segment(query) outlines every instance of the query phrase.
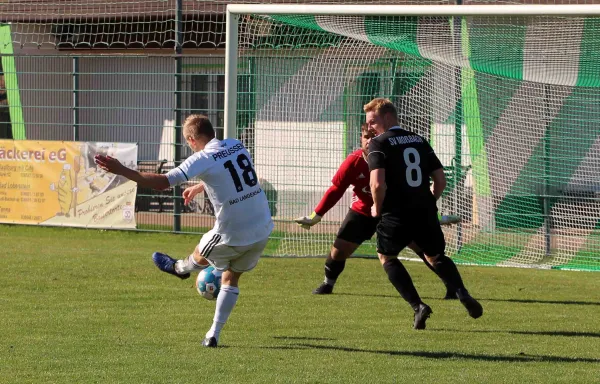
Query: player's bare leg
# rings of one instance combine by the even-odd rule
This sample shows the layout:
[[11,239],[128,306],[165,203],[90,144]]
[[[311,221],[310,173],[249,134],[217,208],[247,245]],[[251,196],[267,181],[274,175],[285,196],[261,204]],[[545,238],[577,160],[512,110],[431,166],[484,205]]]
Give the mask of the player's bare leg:
[[331,294],[337,279],[344,269],[346,260],[348,258],[353,254],[360,245],[356,243],[350,242],[336,237],[336,239],[325,262],[325,278],[322,284],[313,291],[313,294]]
[[470,316],[475,319],[481,317],[483,313],[483,308],[480,303],[471,296],[465,287],[458,269],[452,259],[443,254],[437,254],[439,255],[431,256],[425,255],[426,260],[432,265],[438,275],[448,285],[456,287],[456,295],[460,301],[467,310]]
[[186,258],[181,260],[176,260],[165,254],[156,251],[153,255],[154,264],[162,271],[173,275],[182,279],[186,279],[190,277],[190,272],[197,270],[201,270],[205,268],[209,265],[208,261],[201,255],[198,249],[198,246],[196,246],[193,253]]
[[217,347],[220,333],[232,311],[237,301],[239,294],[238,281],[243,272],[235,272],[228,268],[222,275],[222,285],[217,299],[213,323],[206,335],[202,345],[206,347]]
[[416,289],[408,272],[397,257],[398,256],[388,256],[378,253],[379,260],[387,275],[389,280],[406,302],[408,302],[414,311],[414,329],[425,329],[427,320],[432,312],[431,308],[422,301]]
[[456,288],[453,287],[441,278],[433,266],[429,262],[426,257],[423,251],[413,242],[407,246],[416,253],[421,259],[427,267],[437,275],[441,279],[444,284],[446,288],[446,293],[444,299],[447,300],[457,299]]

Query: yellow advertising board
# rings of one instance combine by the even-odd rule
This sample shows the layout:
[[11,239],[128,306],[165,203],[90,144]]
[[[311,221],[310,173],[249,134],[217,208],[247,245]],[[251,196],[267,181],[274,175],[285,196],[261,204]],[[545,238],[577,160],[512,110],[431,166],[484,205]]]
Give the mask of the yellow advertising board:
[[11,223],[106,228],[136,228],[134,210],[137,184],[123,177],[108,173],[95,166],[94,159],[95,154],[107,154],[118,159],[128,167],[133,168],[137,165],[137,145],[126,143],[108,143],[14,140],[0,140],[0,223]]

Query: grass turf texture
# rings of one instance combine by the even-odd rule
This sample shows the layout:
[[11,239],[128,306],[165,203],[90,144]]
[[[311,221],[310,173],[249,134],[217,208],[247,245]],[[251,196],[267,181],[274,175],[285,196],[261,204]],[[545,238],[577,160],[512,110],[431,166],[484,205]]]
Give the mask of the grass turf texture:
[[444,292],[443,284],[420,263],[404,262],[424,299],[435,310],[425,331],[412,331],[412,312],[396,293],[376,260],[350,259],[332,296],[316,296],[309,294],[323,279],[323,260],[263,258],[255,270],[242,277],[240,299],[221,336],[221,349],[200,348],[200,342],[212,321],[215,303],[200,298],[193,287],[193,278],[183,282],[155,269],[149,256],[158,249],[179,258],[190,253],[200,236],[13,226],[0,226],[0,257],[2,261],[0,308],[0,378],[2,383],[395,383],[400,382],[573,383],[596,383],[600,375],[600,298],[597,273],[465,266],[459,267],[468,286],[485,307],[484,317],[472,321],[458,302],[440,300]]

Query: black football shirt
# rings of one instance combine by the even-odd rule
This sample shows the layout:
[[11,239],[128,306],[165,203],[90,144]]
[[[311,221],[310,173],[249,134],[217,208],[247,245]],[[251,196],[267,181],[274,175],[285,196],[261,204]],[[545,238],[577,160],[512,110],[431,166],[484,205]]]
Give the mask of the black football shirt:
[[385,180],[387,188],[382,208],[382,214],[389,213],[396,213],[401,214],[422,209],[436,209],[436,201],[430,189],[430,175],[433,171],[442,168],[442,164],[427,141],[421,136],[396,126],[371,140],[369,146],[368,162],[370,171],[381,168],[385,169]]

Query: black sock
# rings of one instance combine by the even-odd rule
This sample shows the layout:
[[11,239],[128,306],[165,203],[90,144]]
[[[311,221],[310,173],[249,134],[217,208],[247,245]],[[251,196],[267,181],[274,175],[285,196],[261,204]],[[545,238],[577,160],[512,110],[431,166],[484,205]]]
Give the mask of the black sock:
[[329,283],[335,282],[344,269],[346,260],[335,260],[329,255],[326,260],[325,265],[325,277]]
[[460,274],[453,260],[443,254],[438,256],[436,261],[433,265],[437,274],[443,280],[447,287],[455,287],[455,290],[465,289],[465,287]]
[[421,252],[416,252],[416,253],[422,260],[427,267],[428,268],[436,274],[441,279],[445,286],[447,290],[447,293],[452,292],[452,293],[456,291],[456,289],[443,279],[441,277],[434,267],[427,260],[423,251],[419,251]]
[[410,305],[416,312],[422,302],[409,274],[401,262],[396,258],[390,258],[383,265],[383,267],[388,276],[389,280],[406,302],[407,301]]

